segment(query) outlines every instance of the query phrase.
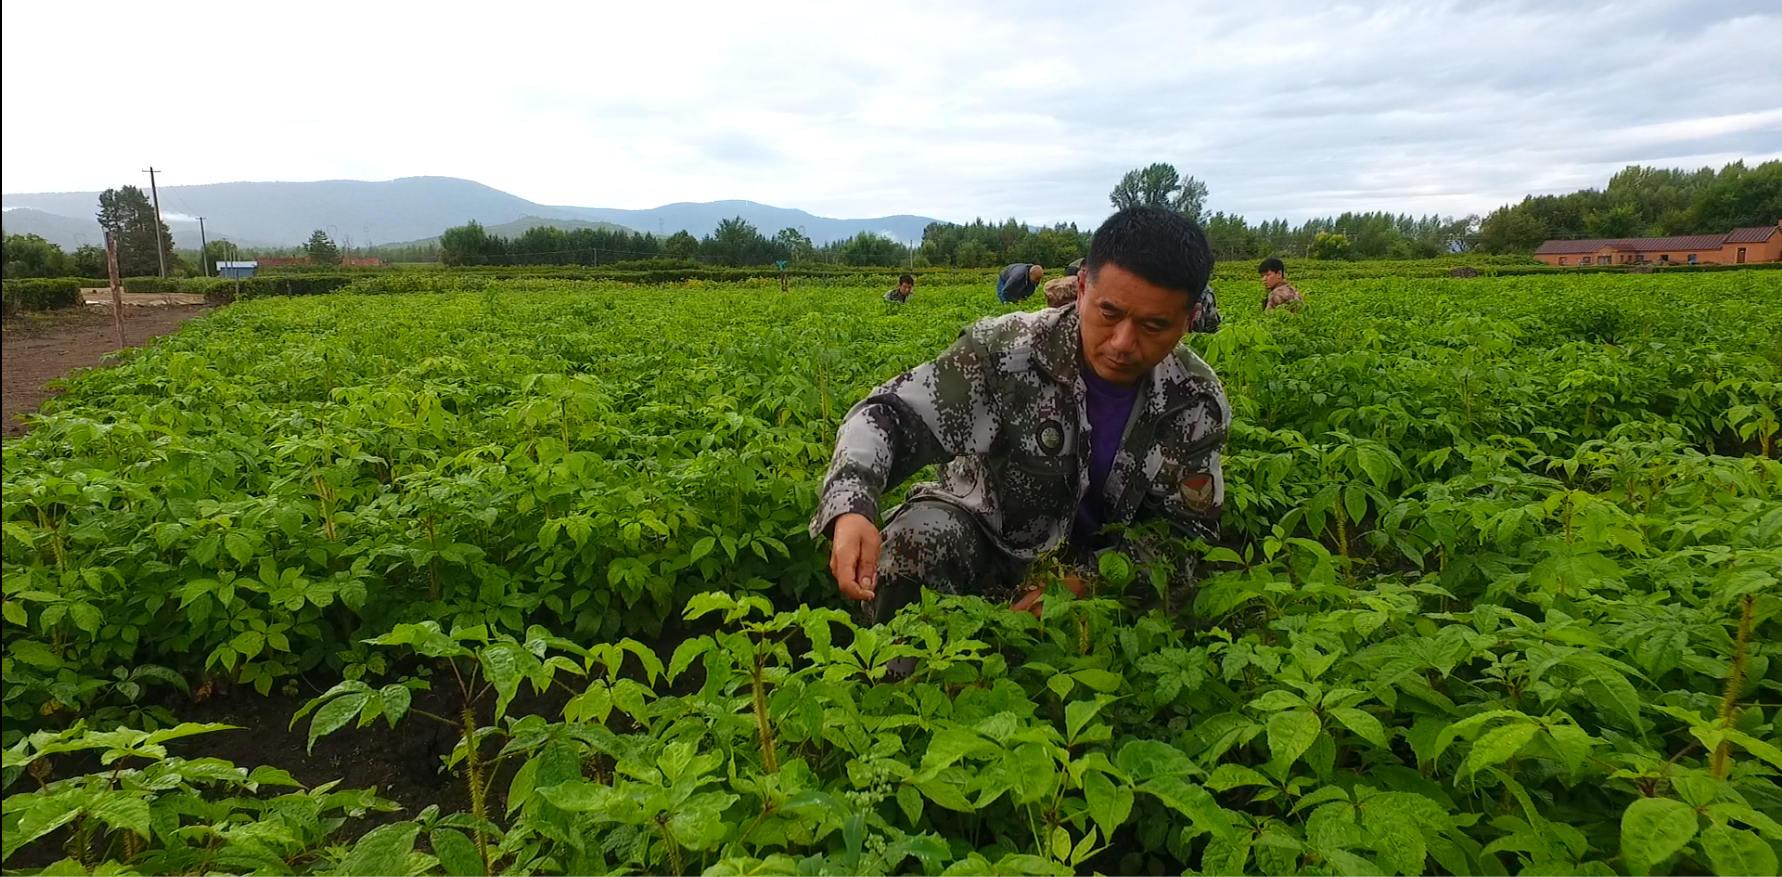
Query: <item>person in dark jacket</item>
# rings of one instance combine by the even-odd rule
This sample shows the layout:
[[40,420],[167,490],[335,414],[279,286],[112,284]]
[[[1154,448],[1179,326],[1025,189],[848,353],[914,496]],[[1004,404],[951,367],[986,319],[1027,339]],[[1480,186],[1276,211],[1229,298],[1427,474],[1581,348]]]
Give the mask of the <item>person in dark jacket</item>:
[[1008,266],[1001,272],[997,284],[997,299],[1005,303],[1017,302],[1025,299],[1033,294],[1045,278],[1045,270],[1041,265],[1025,263],[1016,263]]

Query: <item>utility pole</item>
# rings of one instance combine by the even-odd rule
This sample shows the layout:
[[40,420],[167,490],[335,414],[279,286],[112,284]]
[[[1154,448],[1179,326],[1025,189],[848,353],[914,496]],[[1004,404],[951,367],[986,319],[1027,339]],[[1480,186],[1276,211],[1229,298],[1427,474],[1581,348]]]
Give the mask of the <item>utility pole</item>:
[[159,276],[165,278],[167,273],[162,231],[162,223],[158,200],[158,190],[156,184],[155,175],[158,170],[151,166],[144,171],[149,174],[151,181],[151,192],[155,214],[156,226],[155,231],[154,229],[159,267]]
[[201,237],[201,246],[199,256],[199,260],[202,264],[204,275],[207,279],[210,275],[210,264],[208,259],[207,246],[207,241],[204,226],[205,218],[201,216],[197,217],[200,225]]

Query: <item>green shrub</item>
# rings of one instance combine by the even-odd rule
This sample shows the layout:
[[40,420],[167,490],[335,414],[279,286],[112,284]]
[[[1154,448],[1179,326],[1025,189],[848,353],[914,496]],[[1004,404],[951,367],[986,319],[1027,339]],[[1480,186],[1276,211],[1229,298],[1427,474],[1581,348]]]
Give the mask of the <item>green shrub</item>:
[[75,278],[32,279],[6,280],[0,286],[0,308],[7,317],[21,311],[42,311],[75,307],[81,303],[80,289],[83,281]]

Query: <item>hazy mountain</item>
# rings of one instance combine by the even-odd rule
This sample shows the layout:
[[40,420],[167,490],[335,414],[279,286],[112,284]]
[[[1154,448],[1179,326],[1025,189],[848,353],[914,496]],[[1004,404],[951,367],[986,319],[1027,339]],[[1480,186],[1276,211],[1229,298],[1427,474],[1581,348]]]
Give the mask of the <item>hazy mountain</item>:
[[35,234],[70,250],[82,245],[103,246],[104,236],[95,219],[97,201],[95,197],[95,210],[89,212],[83,217],[64,216],[36,209],[7,207],[0,217],[0,225],[6,234]]
[[[722,219],[740,215],[769,236],[786,227],[802,228],[818,245],[865,231],[887,234],[905,242],[918,241],[929,219],[910,215],[865,219],[835,219],[815,216],[807,212],[744,201],[681,203],[645,210],[541,205],[472,181],[443,177],[412,177],[386,181],[251,182],[161,187],[159,196],[163,215],[179,246],[197,247],[197,216],[204,216],[210,239],[222,237],[250,246],[296,246],[320,227],[341,244],[360,245],[435,238],[445,229],[475,219],[500,234],[516,234],[528,226],[522,223],[610,223],[642,231],[671,234],[682,228],[699,237],[711,232]],[[36,233],[65,247],[103,241],[94,220],[99,192],[1,194],[7,232]]]
[[[542,226],[570,230],[583,229],[633,231],[633,229],[610,222],[573,219],[549,218],[534,216],[525,216],[511,222],[493,225],[485,225],[485,231],[492,235],[511,238],[516,237],[533,228]],[[393,243],[392,246],[407,246],[424,245],[437,243],[439,236],[435,235],[422,239]]]
[[725,200],[708,202],[680,202],[645,210],[561,206],[550,209],[579,218],[610,222],[644,231],[670,234],[683,228],[697,236],[708,234],[723,220],[740,215],[770,237],[782,228],[799,228],[817,244],[852,237],[862,231],[886,234],[903,242],[920,242],[924,228],[934,219],[919,216],[899,215],[874,218],[846,219],[819,217],[802,210],[770,206],[744,200]]

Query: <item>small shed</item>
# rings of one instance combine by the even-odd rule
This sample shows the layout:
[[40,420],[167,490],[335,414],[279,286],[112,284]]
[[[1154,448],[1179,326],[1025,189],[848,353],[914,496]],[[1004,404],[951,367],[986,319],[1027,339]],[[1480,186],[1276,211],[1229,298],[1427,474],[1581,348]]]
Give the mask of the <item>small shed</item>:
[[216,261],[217,276],[222,278],[235,279],[250,278],[254,276],[258,265],[258,261]]

